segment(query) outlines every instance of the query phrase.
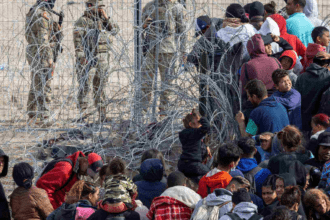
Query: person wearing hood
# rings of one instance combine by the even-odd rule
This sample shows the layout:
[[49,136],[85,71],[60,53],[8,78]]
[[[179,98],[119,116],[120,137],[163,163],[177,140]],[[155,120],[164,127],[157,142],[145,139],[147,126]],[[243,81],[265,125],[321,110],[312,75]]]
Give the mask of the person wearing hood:
[[298,58],[297,53],[293,50],[288,50],[283,52],[279,59],[284,70],[287,72],[290,79],[292,83],[292,87],[294,88],[299,74],[300,74],[300,72],[296,73],[294,72],[294,68],[297,62]]
[[261,2],[257,1],[251,3],[249,13],[250,24],[253,25],[256,30],[259,31],[261,27],[264,22],[264,18],[265,12],[264,6]]
[[239,112],[236,116],[236,120],[239,124],[240,132],[243,137],[251,137],[255,135],[260,134],[264,132],[270,132],[274,133],[282,130],[285,126],[289,125],[289,120],[286,109],[282,104],[278,103],[274,97],[268,97],[266,87],[262,81],[255,79],[249,81],[245,87],[249,100],[256,108],[251,112],[247,126],[245,128],[245,117],[243,113]]
[[298,187],[296,186],[289,186],[288,188],[287,186],[282,196],[282,198],[280,204],[286,206],[290,211],[292,216],[292,220],[306,220],[306,217],[299,214],[298,211],[301,204],[301,193]]
[[329,88],[330,84],[330,73],[329,68],[330,60],[323,60],[323,56],[319,57],[315,57],[312,64],[307,68],[305,73],[301,74],[298,78],[296,84],[296,90],[301,93],[302,101],[301,105],[302,121],[302,131],[306,132],[306,133],[311,131],[311,120],[312,116],[318,113],[321,98],[324,91]]
[[[92,178],[94,178],[103,165],[102,157],[95,153],[91,153],[86,157],[81,150],[71,155],[67,156],[65,160],[59,160],[49,171],[45,173],[37,180],[36,185],[39,188],[46,190],[50,201],[54,209],[56,209],[61,206],[65,199],[65,195],[71,188],[80,178],[82,176],[88,175]],[[71,162],[67,161],[70,160]]]
[[197,193],[203,198],[204,198],[218,188],[226,188],[232,178],[229,172],[236,167],[240,159],[240,156],[242,152],[240,148],[236,144],[228,142],[222,145],[218,149],[217,158],[217,162],[218,166],[214,168],[201,178],[198,189]]
[[300,129],[301,129],[302,125],[301,116],[301,97],[300,93],[296,90],[292,88],[292,83],[289,77],[289,75],[286,71],[282,69],[277,69],[279,70],[274,71],[272,75],[272,78],[274,83],[277,90],[273,95],[279,103],[280,103],[286,108],[290,124],[294,125]]
[[233,209],[231,213],[228,213],[220,218],[219,220],[232,220],[237,219],[238,216],[241,219],[249,219],[251,218],[260,220],[263,217],[256,213],[258,213],[258,209],[256,205],[251,202],[251,198],[250,195],[246,189],[240,189],[235,192],[234,192],[232,197]]
[[321,27],[316,27],[313,29],[312,36],[314,43],[310,43],[307,48],[305,57],[304,58],[304,67],[303,71],[305,72],[306,70],[313,62],[314,57],[320,52],[326,52],[326,47],[329,46],[329,42],[330,40],[329,35],[329,31],[327,28],[323,27],[319,26]]
[[322,132],[318,137],[318,146],[316,149],[315,158],[313,158],[305,162],[305,164],[307,164],[317,168],[318,168],[321,172],[323,168],[325,163],[330,160],[330,133],[328,132]]
[[256,194],[260,196],[261,194],[261,190],[262,184],[265,180],[266,178],[272,174],[268,169],[263,169],[259,167],[258,166],[257,162],[254,156],[256,154],[257,150],[255,147],[255,141],[251,138],[246,138],[248,137],[244,138],[241,138],[238,142],[238,146],[242,149],[243,153],[239,162],[236,168],[241,171],[242,171],[244,175],[251,173],[253,173],[254,179],[256,185],[254,186],[256,191]]
[[13,169],[13,178],[15,182],[18,186],[13,192],[10,197],[10,205],[12,212],[12,216],[14,220],[45,220],[50,213],[54,210],[45,190],[33,186],[34,170],[28,163],[22,162],[23,163],[16,164]]
[[166,188],[166,184],[162,183],[161,181],[163,177],[163,173],[164,171],[163,166],[161,160],[157,159],[147,159],[141,164],[140,171],[141,176],[142,174],[143,180],[135,183],[137,186],[138,195],[136,199],[140,200],[147,208],[150,208],[151,203],[154,198],[159,196],[163,193]]
[[317,2],[317,0],[306,0],[306,6],[304,8],[303,12],[306,16],[311,22],[315,27],[321,26],[323,21],[318,18],[319,14]]
[[307,47],[309,43],[313,43],[313,40],[311,34],[314,28],[314,26],[306,16],[303,12],[306,2],[305,0],[287,0],[287,4],[286,6],[287,12],[290,17],[287,20],[287,30],[289,34],[292,34],[298,37],[306,47]]
[[46,220],[63,220],[61,219],[69,220],[78,218],[82,220],[86,220],[90,216],[96,211],[96,207],[99,196],[99,188],[92,183],[87,182],[83,180],[78,180],[73,186],[68,193],[66,197],[65,201],[59,208],[54,211],[48,216]]
[[273,210],[278,206],[279,202],[277,198],[276,187],[276,180],[277,176],[275,175],[271,175],[263,182],[262,187],[262,197],[265,206],[263,210],[260,210],[261,215],[265,216],[264,217],[272,213]]
[[202,198],[197,193],[186,186],[186,177],[180,172],[176,171],[171,173],[168,177],[168,183],[167,188],[160,196],[153,199],[149,212],[147,213],[147,217],[151,220],[161,220],[174,219],[181,220],[190,219],[193,211],[196,205]]
[[[0,181],[0,219],[3,220],[10,220],[10,213],[7,198],[3,187]],[[9,165],[9,158],[4,152],[1,148],[0,150],[0,178],[5,177],[7,176]]]

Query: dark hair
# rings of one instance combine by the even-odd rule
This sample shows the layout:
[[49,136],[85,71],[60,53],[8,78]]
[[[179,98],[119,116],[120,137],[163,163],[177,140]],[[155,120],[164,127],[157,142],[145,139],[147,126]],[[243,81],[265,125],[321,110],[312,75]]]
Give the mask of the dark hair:
[[237,191],[233,192],[232,201],[233,203],[237,205],[242,202],[251,202],[251,197],[249,193],[246,189],[242,188],[239,188]]
[[26,189],[28,189],[32,187],[32,183],[34,176],[34,170],[31,165],[25,162],[21,162],[21,163],[16,164],[13,169],[13,178],[15,182],[19,187],[23,187]]
[[245,87],[245,91],[246,89],[250,95],[250,96],[255,95],[260,99],[264,98],[268,94],[267,89],[263,82],[262,81],[257,79],[253,79],[248,82]]
[[287,207],[283,206],[279,206],[277,207],[273,210],[272,214],[265,217],[264,220],[292,220],[292,216],[290,211]]
[[293,1],[295,5],[298,4],[303,8],[306,6],[306,0],[293,0]]
[[281,205],[283,205],[289,208],[289,209],[292,208],[295,203],[298,203],[296,204],[300,205],[301,198],[301,194],[300,190],[298,186],[289,186],[287,187],[286,187],[284,192],[281,198]]
[[329,65],[330,64],[330,60],[328,59],[322,59],[325,57],[321,56],[319,57],[315,56],[313,59],[313,63],[314,63],[322,67],[326,65]]
[[327,114],[319,113],[321,114],[318,114],[312,117],[312,122],[316,125],[320,125],[326,128],[328,128],[330,125],[330,120],[329,116],[325,115]]
[[122,159],[118,158],[114,158],[110,163],[109,165],[109,169],[112,175],[120,174],[120,173],[124,174],[125,173],[125,169],[126,165],[124,161]]
[[278,85],[281,79],[287,76],[289,76],[289,75],[286,70],[282,69],[279,69],[275,70],[272,74],[272,79],[275,85]]
[[280,141],[281,141],[282,145],[288,148],[288,149],[297,148],[301,148],[303,141],[303,135],[297,127],[291,125],[289,125],[282,129],[282,131],[279,132],[277,136]]
[[254,139],[247,137],[243,137],[239,139],[238,144],[237,144],[240,149],[242,149],[243,153],[248,156],[252,156],[255,151],[256,147],[255,146],[256,143]]
[[231,162],[235,162],[238,161],[242,153],[242,150],[235,144],[231,142],[221,145],[218,149],[217,162],[220,165],[224,166],[228,166]]
[[276,190],[276,183],[277,175],[272,175],[268,176],[266,180],[263,182],[262,187],[271,187],[272,190]]
[[228,18],[237,18],[241,19],[241,22],[244,23],[248,23],[249,21],[250,20],[246,17],[244,8],[239,4],[235,3],[233,3],[228,6],[226,10],[226,15],[224,15]]
[[82,180],[78,180],[71,188],[67,195],[66,194],[65,202],[69,204],[73,204],[76,203],[83,198],[89,195],[89,194],[93,194],[96,192],[96,188],[95,184]]
[[156,149],[151,149],[144,151],[144,152],[141,158],[141,165],[145,160],[150,159],[157,159],[161,160],[163,166],[166,171],[166,167],[164,157],[162,153]]
[[191,113],[187,114],[183,120],[184,127],[187,129],[190,128],[190,127],[189,123],[193,121],[193,119],[194,119],[198,117],[199,117],[199,115],[195,110],[194,108],[193,111]]
[[316,206],[316,200],[321,199],[325,200],[327,208],[327,211],[330,207],[330,201],[326,193],[323,191],[319,189],[309,189],[305,194],[303,199],[305,210],[306,215],[308,220],[311,219],[313,219],[312,216],[315,211],[314,207]]
[[264,7],[265,11],[269,14],[275,14],[276,12],[276,3],[273,1],[272,1],[269,3],[264,5]]
[[107,164],[105,165],[103,165],[99,172],[99,175],[100,177],[106,175],[107,173],[107,168],[110,166]]
[[315,44],[317,40],[317,37],[321,37],[326,33],[324,32],[329,32],[329,31],[326,27],[322,26],[317,26],[319,27],[315,27],[312,32],[312,38]]
[[167,179],[167,186],[170,187],[177,186],[181,186],[185,184],[186,184],[186,178],[184,174],[182,172],[178,171],[175,171],[170,174],[169,175]]
[[251,185],[249,181],[243,177],[239,176],[234,176],[236,177],[233,177],[226,188],[228,187],[229,190],[230,186],[234,184],[237,187],[235,188],[240,188],[241,185],[246,185],[248,189],[249,188],[250,190]]

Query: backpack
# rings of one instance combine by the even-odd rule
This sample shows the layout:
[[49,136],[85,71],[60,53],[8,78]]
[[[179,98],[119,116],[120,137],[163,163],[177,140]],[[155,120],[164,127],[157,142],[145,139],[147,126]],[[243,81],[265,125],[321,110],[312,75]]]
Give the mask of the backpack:
[[207,206],[206,203],[206,199],[203,199],[203,203],[199,208],[196,214],[192,220],[218,220],[219,218],[219,212],[220,208],[221,208],[227,204],[231,202],[232,201],[229,201],[225,202],[218,206]]
[[247,173],[244,174],[244,177],[250,182],[251,186],[250,192],[254,194],[256,194],[256,187],[255,176],[261,169],[262,171],[262,168],[258,166],[254,168]]
[[[60,159],[56,159],[49,162],[44,169],[39,178],[40,179],[43,175],[47,173],[54,168],[57,163],[60,162],[64,162],[62,161],[69,162],[71,165],[73,169],[73,163],[70,159],[66,158],[58,158]],[[55,192],[59,191],[66,187],[73,178],[75,174],[76,173],[72,171],[72,172],[69,178],[60,188],[55,190]]]
[[[242,219],[235,213],[228,213],[225,215],[229,216],[232,220],[244,220]],[[258,220],[262,218],[263,218],[263,216],[258,214],[255,214],[248,219],[249,220]]]

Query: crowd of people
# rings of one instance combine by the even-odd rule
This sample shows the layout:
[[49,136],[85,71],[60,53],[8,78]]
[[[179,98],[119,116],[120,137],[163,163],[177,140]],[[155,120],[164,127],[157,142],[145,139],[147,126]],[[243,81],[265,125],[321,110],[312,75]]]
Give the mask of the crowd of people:
[[[59,158],[48,163],[34,185],[34,170],[30,164],[23,162],[16,164],[13,169],[12,175],[17,187],[9,197],[9,204],[3,188],[0,183],[0,219],[30,220],[41,219],[54,220],[67,219],[74,220],[90,219],[164,220],[169,219],[184,220],[188,219],[195,220],[249,220],[330,220],[330,76],[329,31],[317,17],[317,6],[315,0],[287,0],[287,6],[278,12],[274,2],[264,5],[257,1],[243,7],[238,4],[232,4],[227,7],[225,20],[218,20],[215,28],[214,20],[205,15],[196,19],[196,36],[201,35],[197,43],[206,46],[230,44],[233,48],[238,44],[242,46],[241,55],[245,61],[238,71],[240,89],[242,100],[242,110],[235,115],[241,137],[236,140],[220,143],[210,150],[206,137],[211,133],[209,120],[194,110],[183,118],[184,129],[178,134],[182,147],[182,153],[177,165],[177,171],[167,173],[167,165],[162,153],[155,149],[149,149],[143,153],[139,173],[131,179],[127,175],[125,160],[116,157],[104,165],[101,156],[95,153],[85,154],[79,151],[65,158]],[[9,157],[0,149],[0,178],[8,175]],[[196,46],[188,56],[188,62],[192,62],[199,67],[201,51]],[[81,176],[99,177],[99,184],[82,180]]]

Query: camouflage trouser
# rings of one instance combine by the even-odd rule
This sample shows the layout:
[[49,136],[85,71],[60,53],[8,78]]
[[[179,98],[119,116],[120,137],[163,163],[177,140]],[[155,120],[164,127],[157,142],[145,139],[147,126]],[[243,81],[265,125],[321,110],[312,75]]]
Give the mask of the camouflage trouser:
[[82,111],[87,109],[90,102],[88,99],[88,92],[89,94],[91,83],[93,86],[93,92],[94,104],[96,108],[105,107],[106,98],[104,89],[105,85],[108,81],[109,73],[109,53],[102,53],[97,55],[97,61],[95,66],[88,67],[88,65],[81,65],[77,59],[77,79],[79,84],[78,93],[78,108]]
[[43,59],[39,59],[38,53],[35,53],[27,48],[26,54],[27,60],[30,66],[31,70],[31,83],[28,97],[27,108],[28,113],[29,117],[37,116],[41,118],[49,117],[49,107],[51,100],[51,85],[50,87],[51,79],[51,74],[52,68],[49,67],[48,60]]
[[[174,78],[175,59],[175,55],[172,53],[159,53],[158,62],[158,67],[161,79],[160,98],[160,105],[159,107],[160,111],[165,111],[170,104],[171,84]],[[154,78],[155,68],[155,62],[156,62],[154,53],[148,53],[145,58],[145,62],[142,68],[142,105],[145,111],[147,109],[151,100],[152,90],[152,86]]]

